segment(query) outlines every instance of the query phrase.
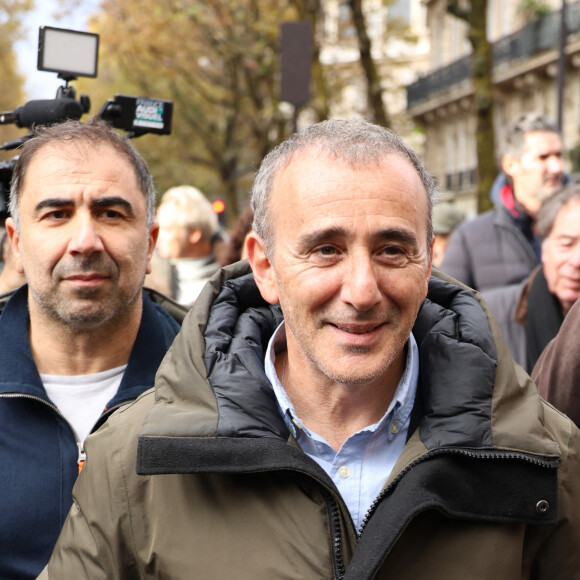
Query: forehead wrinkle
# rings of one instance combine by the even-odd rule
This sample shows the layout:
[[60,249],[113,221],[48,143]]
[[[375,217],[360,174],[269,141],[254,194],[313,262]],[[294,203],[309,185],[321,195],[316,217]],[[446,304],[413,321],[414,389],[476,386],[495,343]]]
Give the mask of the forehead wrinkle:
[[[414,184],[410,184],[403,179],[399,179],[385,184],[380,178],[368,180],[370,187],[365,189],[363,181],[356,182],[355,189],[351,190],[348,194],[344,192],[345,184],[341,179],[331,179],[321,180],[317,183],[323,186],[322,190],[318,189],[314,191],[308,189],[302,190],[302,197],[304,201],[300,209],[310,215],[314,207],[322,210],[326,207],[331,208],[336,205],[343,205],[348,204],[349,217],[365,216],[392,217],[392,212],[385,213],[379,209],[369,212],[368,203],[386,203],[392,207],[411,204],[415,209],[426,208],[427,202],[423,195],[414,188]],[[348,187],[352,188],[353,183],[349,182]],[[380,184],[380,190],[375,186]],[[391,198],[396,194],[396,199]],[[390,199],[385,199],[385,195]]]
[[[31,166],[37,162],[42,164],[44,178],[56,178],[57,183],[65,181],[70,184],[90,184],[103,182],[107,183],[120,177],[126,172],[116,166],[127,162],[123,157],[119,157],[114,148],[102,143],[94,148],[82,143],[67,142],[57,146],[53,144],[45,144],[30,161]],[[92,161],[98,157],[102,158],[108,156],[114,158],[116,163],[109,165],[107,177],[99,178],[92,173],[93,171]],[[65,166],[55,167],[50,163],[51,159],[66,162]],[[91,176],[89,181],[83,180],[87,176]],[[29,167],[27,174],[31,171]]]

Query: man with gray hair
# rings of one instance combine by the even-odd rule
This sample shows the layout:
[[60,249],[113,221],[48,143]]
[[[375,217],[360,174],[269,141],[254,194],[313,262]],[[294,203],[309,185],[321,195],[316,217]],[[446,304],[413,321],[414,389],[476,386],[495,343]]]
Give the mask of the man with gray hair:
[[561,189],[566,179],[563,166],[561,138],[557,126],[545,116],[537,113],[524,113],[512,121],[506,130],[501,149],[501,162],[502,174],[496,181],[491,196],[496,207],[472,220],[466,221],[454,231],[450,238],[441,267],[443,271],[472,288],[480,290],[517,283],[526,278],[540,262],[541,250],[540,241],[535,230],[535,221],[542,201]]
[[247,239],[248,259],[220,270],[200,295],[158,372],[155,389],[115,415],[90,439],[89,460],[75,487],[75,502],[51,559],[41,578],[140,579],[232,578],[262,580],[286,578],[362,580],[376,578],[552,579],[577,577],[580,567],[579,432],[569,420],[541,401],[530,378],[517,371],[496,326],[474,292],[457,285],[445,275],[431,276],[433,234],[430,216],[437,188],[415,153],[387,129],[357,119],[324,121],[292,136],[264,159],[253,187],[254,230]]
[[522,283],[482,291],[482,295],[499,323],[513,358],[530,374],[541,353],[558,332],[566,315],[575,301],[580,297],[580,185],[572,184],[545,200],[538,213],[537,226],[542,243],[542,262]]
[[219,229],[217,216],[213,210],[210,202],[200,190],[191,186],[183,185],[168,189],[162,197],[157,213],[157,219],[160,229],[156,251],[161,258],[168,259],[171,267],[170,276],[171,295],[179,303],[188,306],[192,305],[206,283],[219,268],[212,251],[212,242]]
[[35,579],[47,562],[72,502],[72,487],[85,461],[84,441],[97,423],[102,423],[113,410],[133,399],[152,386],[157,367],[178,331],[185,310],[162,296],[145,293],[142,287],[159,229],[154,221],[155,191],[147,165],[131,144],[103,122],[82,123],[73,121],[49,127],[38,127],[21,149],[14,171],[6,226],[16,268],[28,282],[8,298],[3,294],[0,329],[0,487],[2,491],[2,516],[0,520],[0,578]]

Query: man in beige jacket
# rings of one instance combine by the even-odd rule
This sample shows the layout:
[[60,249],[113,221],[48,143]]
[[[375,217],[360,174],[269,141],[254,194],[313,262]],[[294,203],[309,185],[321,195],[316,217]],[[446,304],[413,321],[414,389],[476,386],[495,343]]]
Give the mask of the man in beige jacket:
[[531,380],[510,358],[504,341],[477,295],[443,275],[431,274],[432,233],[431,210],[437,188],[416,155],[392,131],[358,120],[321,122],[290,138],[264,160],[253,187],[254,231],[247,243],[249,259],[221,270],[202,292],[158,372],[155,389],[114,415],[88,442],[88,461],[75,489],[75,502],[43,578],[138,579],[147,578],[340,579],[392,578],[547,579],[580,577],[579,431],[569,420],[541,401]]

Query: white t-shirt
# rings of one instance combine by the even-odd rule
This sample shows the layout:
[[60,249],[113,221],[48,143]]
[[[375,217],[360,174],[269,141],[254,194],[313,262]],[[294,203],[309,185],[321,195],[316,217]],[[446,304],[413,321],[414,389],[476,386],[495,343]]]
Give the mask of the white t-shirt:
[[40,376],[49,397],[61,413],[73,427],[82,443],[84,441],[104,410],[107,403],[114,397],[117,392],[127,365],[92,374],[68,376],[41,374]]

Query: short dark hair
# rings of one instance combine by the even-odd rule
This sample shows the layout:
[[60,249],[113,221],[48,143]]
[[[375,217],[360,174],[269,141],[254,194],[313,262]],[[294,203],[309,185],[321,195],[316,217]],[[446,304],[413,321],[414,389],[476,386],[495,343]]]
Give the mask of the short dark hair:
[[23,186],[25,182],[27,169],[32,161],[45,146],[67,143],[92,145],[94,146],[107,145],[111,147],[131,164],[134,169],[139,187],[146,198],[147,208],[147,225],[149,226],[154,222],[155,216],[156,195],[152,176],[145,161],[128,139],[123,138],[107,123],[96,117],[92,117],[87,124],[79,121],[67,121],[58,124],[32,127],[32,138],[26,141],[22,147],[15,165],[12,179],[9,206],[9,212],[14,221],[17,232],[20,226],[19,213],[19,202]]

